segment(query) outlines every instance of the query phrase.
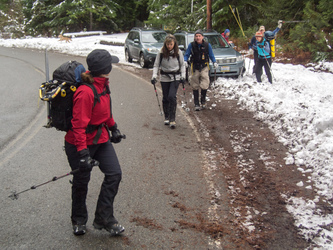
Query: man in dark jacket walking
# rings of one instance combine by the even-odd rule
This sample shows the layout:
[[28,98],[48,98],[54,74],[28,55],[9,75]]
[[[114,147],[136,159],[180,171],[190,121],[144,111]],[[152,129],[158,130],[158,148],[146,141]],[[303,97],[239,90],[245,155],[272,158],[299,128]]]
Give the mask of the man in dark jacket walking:
[[201,96],[200,100],[201,102],[202,108],[206,108],[206,94],[209,87],[210,80],[209,77],[209,59],[214,63],[214,67],[217,68],[218,66],[211,46],[208,42],[204,41],[204,36],[202,30],[197,30],[195,33],[194,42],[190,43],[188,47],[184,56],[185,67],[188,67],[188,60],[190,59],[192,66],[192,73],[189,78],[190,85],[192,86],[194,99],[195,110],[198,111],[200,110],[199,97],[199,89],[201,89]]

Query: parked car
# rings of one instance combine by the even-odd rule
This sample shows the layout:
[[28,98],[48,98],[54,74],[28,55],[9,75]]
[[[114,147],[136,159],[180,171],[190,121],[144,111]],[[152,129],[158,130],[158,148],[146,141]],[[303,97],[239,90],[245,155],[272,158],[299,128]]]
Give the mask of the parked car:
[[125,41],[124,48],[125,54],[125,58],[127,62],[132,62],[133,59],[138,60],[141,67],[143,68],[148,66],[154,63],[156,57],[163,45],[165,38],[168,35],[165,31],[157,29],[152,29],[140,28],[136,27],[131,29]]
[[[211,31],[203,31],[205,41],[209,42],[211,44],[216,61],[220,65],[216,70],[216,76],[237,76],[242,75],[245,71],[244,57],[237,51],[223,38],[221,34],[213,30]],[[174,34],[177,40],[180,49],[185,52],[189,44],[194,41],[194,32],[179,31]],[[209,74],[212,79],[215,75],[215,69],[211,61],[210,61],[209,65],[210,69]]]

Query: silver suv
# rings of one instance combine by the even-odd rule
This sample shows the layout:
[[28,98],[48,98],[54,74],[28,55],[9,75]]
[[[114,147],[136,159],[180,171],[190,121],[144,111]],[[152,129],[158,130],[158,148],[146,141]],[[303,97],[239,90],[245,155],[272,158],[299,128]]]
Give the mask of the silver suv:
[[[211,44],[216,61],[220,65],[216,70],[216,76],[237,76],[242,75],[245,71],[245,67],[244,60],[243,56],[230,45],[228,43],[222,36],[221,34],[213,30],[214,31],[203,31],[205,41]],[[194,32],[179,31],[174,34],[177,40],[180,49],[185,52],[189,44],[194,41]],[[215,74],[215,68],[210,60],[209,68],[210,66],[210,77],[213,78]]]
[[133,28],[129,33],[125,41],[124,47],[125,53],[125,58],[127,62],[132,62],[133,59],[138,60],[141,67],[143,68],[153,64],[157,55],[162,47],[167,34],[165,31],[156,29],[137,28]]

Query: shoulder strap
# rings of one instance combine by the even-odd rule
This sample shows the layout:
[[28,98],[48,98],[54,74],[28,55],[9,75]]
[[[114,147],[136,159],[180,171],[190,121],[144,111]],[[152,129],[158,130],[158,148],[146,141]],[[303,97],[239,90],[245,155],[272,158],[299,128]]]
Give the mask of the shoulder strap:
[[160,57],[159,66],[160,68],[161,64],[163,57],[163,53],[160,53]]
[[[100,95],[98,94],[96,89],[94,85],[93,84],[83,83],[81,84],[87,86],[91,88],[94,94],[94,108],[97,102],[100,102],[100,97],[99,97]],[[102,92],[101,96],[103,94]]]

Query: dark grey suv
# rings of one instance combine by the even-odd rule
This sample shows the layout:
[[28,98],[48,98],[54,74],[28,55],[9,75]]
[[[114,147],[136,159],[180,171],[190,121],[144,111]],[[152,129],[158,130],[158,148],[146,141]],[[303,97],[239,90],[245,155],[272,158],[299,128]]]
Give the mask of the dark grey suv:
[[[232,48],[222,36],[222,35],[217,32],[213,30],[211,31],[204,31],[204,39],[211,44],[216,61],[219,66],[216,70],[216,76],[238,76],[243,74],[245,70],[244,58],[241,54]],[[181,50],[186,51],[189,44],[194,41],[194,32],[179,31],[174,34]],[[211,79],[215,74],[215,69],[210,61],[210,74]]]
[[153,64],[157,55],[162,47],[167,34],[165,31],[157,29],[133,28],[129,33],[125,41],[124,49],[125,51],[125,58],[127,62],[132,62],[133,59],[138,60],[141,67],[147,67]]

